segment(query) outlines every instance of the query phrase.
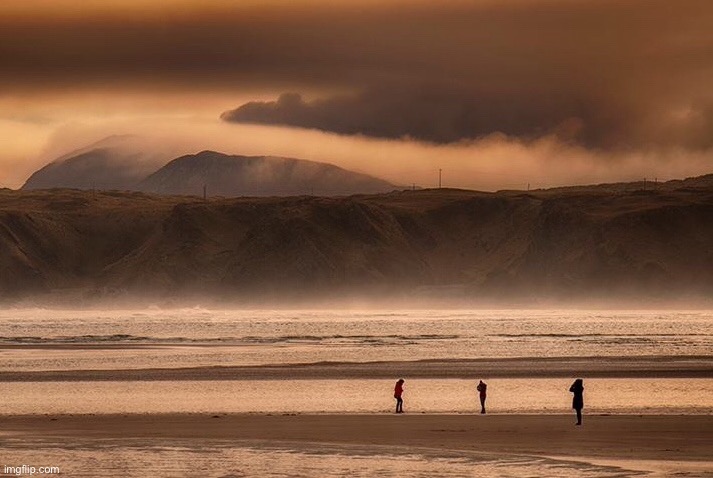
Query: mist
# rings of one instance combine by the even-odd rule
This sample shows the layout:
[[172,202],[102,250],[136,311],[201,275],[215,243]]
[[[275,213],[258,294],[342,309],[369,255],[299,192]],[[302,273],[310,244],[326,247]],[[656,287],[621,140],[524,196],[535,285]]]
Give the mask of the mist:
[[164,163],[178,156],[209,150],[240,155],[293,157],[334,164],[343,168],[376,176],[403,187],[434,187],[438,185],[438,169],[442,170],[442,186],[483,190],[540,188],[567,185],[639,180],[644,178],[665,180],[706,174],[711,171],[710,154],[706,151],[691,151],[682,147],[672,147],[641,151],[598,151],[564,141],[555,134],[530,140],[495,134],[475,140],[439,145],[408,139],[387,140],[281,127],[224,124],[216,119],[186,119],[165,118],[157,121],[136,119],[64,126],[49,139],[44,149],[27,169],[37,168],[56,158],[115,134],[136,135],[129,147],[164,159]]

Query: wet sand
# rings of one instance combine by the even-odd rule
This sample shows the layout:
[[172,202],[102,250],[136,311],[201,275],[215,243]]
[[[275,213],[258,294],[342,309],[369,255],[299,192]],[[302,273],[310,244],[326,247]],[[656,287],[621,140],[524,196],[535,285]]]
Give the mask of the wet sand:
[[56,415],[2,416],[0,437],[20,439],[55,439],[70,442],[74,439],[121,439],[128,443],[132,441],[159,443],[170,440],[224,440],[247,443],[257,446],[261,444],[289,443],[295,446],[308,443],[350,445],[373,445],[516,454],[616,460],[650,460],[711,462],[711,447],[713,443],[713,415],[687,416],[585,416],[584,426],[574,426],[574,417],[569,415],[377,415],[362,415],[160,414],[138,415]]
[[469,359],[373,362],[327,362],[296,364],[240,366],[213,366],[205,367],[122,369],[110,370],[0,371],[0,382],[108,381],[251,380],[288,379],[336,379],[375,378],[389,379],[399,376],[414,378],[451,378],[474,379],[482,377],[499,378],[521,378],[540,377],[545,378],[582,376],[594,378],[713,378],[713,356],[641,356],[635,357],[536,357],[493,359]]

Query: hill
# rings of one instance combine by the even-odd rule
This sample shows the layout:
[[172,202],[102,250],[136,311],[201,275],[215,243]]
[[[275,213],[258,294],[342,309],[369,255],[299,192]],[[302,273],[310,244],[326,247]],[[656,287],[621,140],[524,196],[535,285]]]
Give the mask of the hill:
[[330,164],[289,158],[262,156],[239,156],[210,151],[175,158],[168,149],[161,149],[141,138],[130,136],[113,136],[58,158],[31,175],[23,186],[22,190],[60,189],[139,191],[165,195],[185,195],[202,196],[204,185],[209,196],[270,196],[371,194],[392,191],[396,186],[378,178],[346,170]]
[[713,174],[705,175],[683,179],[676,179],[667,181],[649,180],[626,182],[596,184],[572,186],[566,186],[534,190],[532,191],[554,193],[591,192],[600,191],[598,192],[621,193],[650,190],[657,191],[670,191],[685,188],[713,188]]
[[445,296],[533,301],[634,297],[655,300],[712,296],[713,287],[713,187],[615,193],[597,191],[484,193],[449,189],[396,192],[366,196],[212,199],[204,201],[188,197],[166,197],[136,193],[65,191],[0,191],[0,295],[7,300],[41,294],[133,297],[147,295],[169,298],[208,297],[236,300],[259,297],[343,297],[350,294],[372,297],[404,294],[419,298]]
[[198,154],[182,156],[170,162],[148,177],[138,185],[137,189],[142,191],[170,195],[202,195],[204,185],[209,195],[230,197],[243,196],[264,196],[333,195],[370,194],[392,191],[396,187],[385,181],[363,174],[348,171],[330,164],[287,158],[258,156],[254,157],[228,155],[212,151],[204,151]]
[[58,188],[113,190],[133,190],[140,181],[167,161],[170,157],[167,152],[160,153],[142,148],[136,144],[138,138],[131,136],[112,136],[84,148],[72,152],[58,158],[32,174],[21,188],[25,190],[32,190]]

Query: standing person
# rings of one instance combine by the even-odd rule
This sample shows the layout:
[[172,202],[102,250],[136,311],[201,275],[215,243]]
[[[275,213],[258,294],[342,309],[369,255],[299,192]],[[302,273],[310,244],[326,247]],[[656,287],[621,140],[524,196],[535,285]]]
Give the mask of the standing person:
[[396,383],[394,391],[394,397],[396,400],[396,413],[403,413],[403,399],[402,399],[404,379],[399,379]]
[[583,394],[584,388],[582,379],[576,379],[574,383],[570,387],[569,391],[573,393],[573,402],[572,407],[576,412],[577,417],[577,421],[576,425],[582,425]]
[[487,384],[481,380],[480,379],[479,383],[476,388],[479,393],[480,402],[481,406],[481,414],[486,414],[485,405],[487,394]]

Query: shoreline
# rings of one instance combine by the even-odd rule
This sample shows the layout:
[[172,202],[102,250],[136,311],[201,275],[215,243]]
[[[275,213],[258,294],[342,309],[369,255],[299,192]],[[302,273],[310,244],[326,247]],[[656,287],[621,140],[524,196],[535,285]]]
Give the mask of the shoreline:
[[710,445],[713,441],[713,415],[585,415],[583,427],[574,427],[574,417],[569,415],[408,414],[401,415],[383,414],[182,414],[46,415],[13,415],[0,417],[3,424],[0,436],[24,439],[60,440],[67,443],[74,439],[120,439],[126,441],[164,443],[173,440],[195,441],[216,440],[250,443],[332,444],[350,446],[367,445],[429,448],[442,451],[481,452],[610,460],[639,460],[711,462]]
[[409,361],[351,362],[327,362],[236,366],[217,366],[169,368],[104,369],[24,371],[0,371],[0,382],[62,382],[85,381],[189,381],[315,379],[357,379],[361,378],[390,379],[396,376],[407,376],[411,378],[475,379],[480,377],[499,378],[560,378],[580,376],[595,378],[713,378],[713,356],[668,356],[600,357],[535,357],[488,359],[444,359]]

